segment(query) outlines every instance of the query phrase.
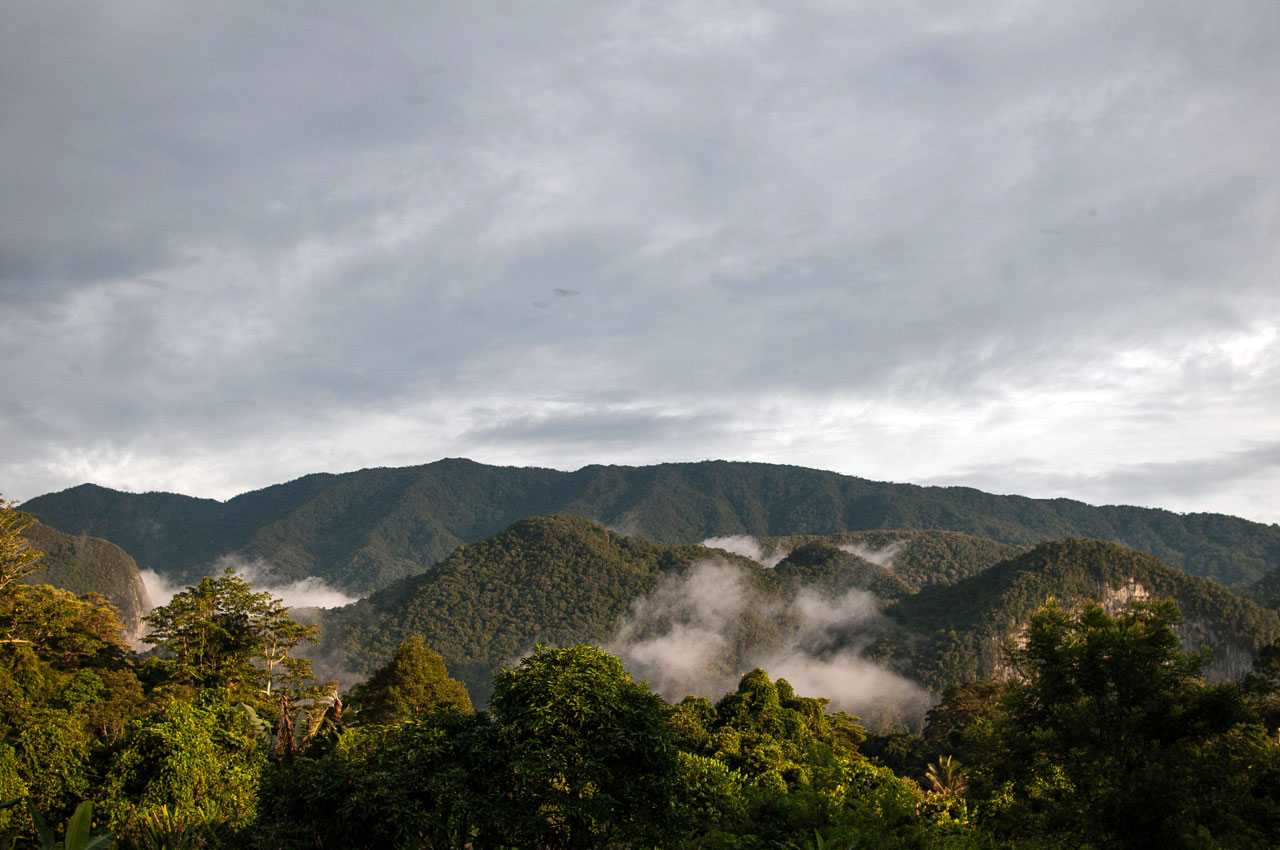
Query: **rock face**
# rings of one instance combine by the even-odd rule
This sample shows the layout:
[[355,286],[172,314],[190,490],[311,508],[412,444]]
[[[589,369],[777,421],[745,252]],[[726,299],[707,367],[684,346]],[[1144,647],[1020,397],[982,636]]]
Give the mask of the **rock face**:
[[142,626],[141,619],[152,607],[134,559],[118,546],[100,538],[70,535],[43,524],[35,524],[24,533],[34,547],[45,553],[40,563],[46,566],[26,578],[28,584],[49,584],[80,595],[92,592],[101,594],[116,608],[126,629],[126,638],[132,641],[139,636]]

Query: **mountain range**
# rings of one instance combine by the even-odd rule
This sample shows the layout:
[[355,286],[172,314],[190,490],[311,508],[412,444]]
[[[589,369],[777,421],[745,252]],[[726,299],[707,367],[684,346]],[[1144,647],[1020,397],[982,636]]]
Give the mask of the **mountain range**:
[[222,559],[267,564],[281,583],[316,576],[348,594],[363,595],[432,566],[460,545],[489,537],[525,517],[559,514],[582,516],[624,534],[664,544],[684,544],[732,534],[771,537],[882,529],[944,529],[1018,546],[1072,537],[1105,540],[1148,553],[1182,571],[1243,589],[1280,568],[1280,528],[1220,514],[1187,514],[1129,506],[1093,506],[1072,500],[993,495],[969,488],[886,483],[793,466],[717,461],[636,467],[588,466],[573,472],[485,465],[462,459],[448,459],[420,466],[313,475],[220,501],[166,493],[129,494],[89,484],[31,499],[21,507],[45,523],[72,534],[102,537],[120,545],[144,568],[183,582],[211,572]]
[[1231,678],[1244,673],[1260,648],[1280,639],[1280,615],[1264,606],[1280,586],[1280,528],[1233,517],[994,495],[968,489],[889,484],[796,467],[716,462],[638,467],[586,467],[575,472],[486,466],[459,459],[415,467],[313,475],[221,502],[165,493],[128,494],[89,484],[30,500],[21,507],[46,524],[32,529],[52,568],[34,579],[107,595],[135,627],[147,603],[138,568],[184,583],[231,566],[248,566],[279,583],[318,578],[364,599],[338,609],[297,611],[322,626],[317,668],[349,685],[370,674],[409,636],[421,635],[483,704],[492,674],[539,644],[602,643],[675,699],[697,686],[712,695],[750,666],[779,667],[790,679],[819,676],[808,689],[834,695],[857,669],[862,683],[848,693],[879,689],[906,701],[921,687],[936,695],[953,683],[1009,675],[1010,647],[1034,610],[1050,598],[1072,607],[1094,599],[1113,609],[1131,600],[1174,600],[1184,614],[1183,643],[1213,651],[1212,677]]

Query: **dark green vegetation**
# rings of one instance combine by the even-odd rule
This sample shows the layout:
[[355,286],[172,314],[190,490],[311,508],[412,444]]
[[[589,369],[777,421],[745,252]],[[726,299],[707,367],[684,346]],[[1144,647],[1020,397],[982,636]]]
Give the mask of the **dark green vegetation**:
[[788,554],[774,569],[787,584],[816,585],[836,590],[858,588],[870,591],[883,601],[895,601],[915,593],[925,586],[947,585],[980,573],[1000,562],[1019,554],[1022,548],[960,533],[936,531],[879,530],[841,533],[823,536],[797,535],[762,539],[761,544],[768,551]]
[[1255,601],[1259,604],[1270,609],[1280,611],[1280,566],[1265,575],[1254,583],[1241,591],[1242,595]]
[[[1189,647],[1212,647],[1214,677],[1235,677],[1247,669],[1258,648],[1280,637],[1280,617],[1208,580],[1189,576],[1147,556],[1109,543],[1081,541],[1042,544],[1028,551],[952,532],[857,532],[822,538],[788,538],[777,545],[800,544],[771,571],[747,559],[697,546],[665,547],[614,533],[581,518],[560,516],[522,520],[497,536],[461,547],[432,570],[394,584],[350,606],[323,614],[323,666],[367,675],[411,635],[421,635],[480,701],[486,700],[492,673],[538,644],[606,643],[634,601],[711,556],[736,569],[736,582],[752,601],[726,629],[729,672],[741,669],[752,648],[762,651],[785,643],[803,625],[786,603],[798,593],[815,590],[833,598],[852,588],[873,593],[885,617],[859,623],[847,634],[834,633],[819,653],[827,657],[849,646],[869,646],[873,657],[937,693],[958,682],[1006,675],[1004,643],[1019,632],[1042,601],[1053,596],[1069,604],[1106,599],[1114,608],[1131,597],[1175,600],[1188,617],[1180,631]],[[892,570],[839,548],[859,546],[873,554],[895,553]],[[651,628],[671,627],[675,614],[658,616]]]
[[[906,569],[885,608],[900,618],[889,630],[947,622],[976,631],[986,622],[978,604],[958,606],[967,585],[1001,602],[1008,617],[1043,590],[1090,593],[1119,606],[1115,614],[1083,601],[1031,606],[1023,641],[1000,660],[1008,682],[958,682],[929,714],[922,734],[869,738],[858,720],[756,668],[715,702],[700,696],[669,703],[632,678],[615,657],[593,646],[537,647],[492,678],[490,709],[479,713],[420,634],[406,634],[367,683],[341,699],[336,686],[317,683],[299,652],[315,634],[233,572],[199,582],[147,617],[158,653],[140,657],[123,644],[121,623],[102,599],[15,580],[38,564],[16,511],[0,505],[0,797],[28,803],[0,808],[0,841],[14,835],[20,847],[54,846],[48,823],[65,823],[66,847],[104,846],[112,834],[125,850],[208,847],[286,850],[385,848],[807,850],[811,848],[1254,848],[1280,844],[1280,642],[1269,642],[1240,681],[1206,682],[1204,653],[1184,653],[1175,629],[1187,631],[1173,602],[1120,604],[1110,587],[1180,592],[1202,635],[1251,623],[1261,609],[1139,554],[1109,544],[1077,541],[1039,546],[979,570],[976,562],[1001,554],[982,541],[930,533],[896,540]],[[503,534],[460,550],[437,569],[470,611],[533,587],[525,601],[508,601],[501,616],[547,617],[540,628],[566,627],[548,613],[559,595],[586,611],[606,611],[616,597],[689,570],[707,551],[627,539],[574,516],[522,521]],[[804,540],[776,572],[730,559],[754,592],[784,596],[797,588],[853,589],[887,580],[841,541]],[[937,575],[929,575],[916,546],[940,559]],[[606,594],[570,587],[596,575]],[[430,613],[429,599],[415,591],[402,599]],[[554,573],[547,558],[575,565]],[[469,602],[465,587],[485,589]]]
[[111,540],[131,554],[141,567],[187,581],[217,571],[210,566],[225,555],[270,562],[282,581],[315,575],[348,592],[365,593],[426,569],[462,544],[495,534],[519,519],[558,513],[577,515],[662,544],[692,543],[720,535],[829,535],[844,531],[884,529],[946,529],[1018,546],[1071,537],[1107,540],[1148,553],[1181,570],[1232,585],[1250,584],[1280,566],[1280,528],[1215,514],[1187,514],[1133,507],[1096,507],[1065,499],[1044,500],[993,495],[966,488],[940,488],[884,483],[797,467],[719,461],[644,467],[588,466],[575,472],[487,466],[464,460],[445,460],[423,466],[313,475],[219,502],[164,493],[125,494],[89,484],[33,499],[23,509],[57,528]]
[[51,585],[78,594],[97,592],[106,598],[116,609],[130,637],[138,633],[142,616],[150,610],[151,604],[133,558],[115,544],[99,538],[68,535],[44,524],[36,524],[26,530],[23,535],[37,549],[44,553],[39,562],[41,569],[27,578],[29,582]]
[[481,699],[488,697],[488,684],[495,670],[541,643],[563,645],[586,641],[601,642],[611,634],[633,599],[651,590],[664,573],[678,570],[714,552],[699,546],[662,547],[640,539],[623,537],[580,517],[558,516],[523,520],[499,534],[462,547],[427,572],[396,583],[352,605],[326,613],[322,620],[325,653],[339,656],[336,666],[365,674],[411,635],[421,635]]
[[1114,618],[1094,604],[1075,616],[1053,605],[1033,616],[1024,648],[1013,655],[1021,676],[1006,688],[990,726],[973,732],[988,752],[975,762],[974,796],[988,801],[987,819],[1000,832],[1025,834],[1074,846],[1156,848],[1215,846],[1276,846],[1279,765],[1276,739],[1260,724],[1256,707],[1235,684],[1206,685],[1198,676],[1204,657],[1182,653],[1170,626],[1178,620],[1176,605],[1132,606]]
[[412,635],[399,646],[390,661],[352,691],[350,703],[368,723],[385,724],[404,722],[437,706],[449,705],[459,711],[469,713],[474,711],[466,686],[448,676],[442,657],[426,646],[420,635]]
[[956,682],[1001,677],[1008,672],[1003,644],[1029,621],[1031,614],[1049,597],[1074,606],[1090,600],[1103,601],[1114,611],[1131,599],[1173,600],[1186,616],[1179,632],[1187,646],[1212,648],[1214,661],[1210,672],[1216,677],[1235,677],[1246,671],[1259,648],[1280,638],[1280,617],[1209,580],[1184,574],[1148,555],[1099,541],[1072,540],[1042,544],[1027,552],[953,584],[927,587],[887,608],[885,613],[911,636],[883,649],[886,655],[897,654],[923,683],[939,690]]

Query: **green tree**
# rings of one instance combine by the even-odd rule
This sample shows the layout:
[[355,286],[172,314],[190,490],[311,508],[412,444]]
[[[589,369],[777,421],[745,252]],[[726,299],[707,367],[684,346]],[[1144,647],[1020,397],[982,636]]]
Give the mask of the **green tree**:
[[269,767],[263,778],[261,804],[255,835],[256,845],[271,850],[302,850],[320,846],[362,850],[366,848],[409,847],[441,850],[485,845],[473,842],[475,831],[502,810],[506,802],[490,794],[493,778],[502,768],[502,754],[492,738],[493,729],[486,716],[460,712],[450,705],[435,706],[395,726],[373,725],[348,728],[321,752],[313,749]]
[[927,712],[922,734],[926,742],[941,749],[945,754],[955,754],[964,748],[966,730],[977,721],[991,720],[998,708],[998,704],[1005,687],[1003,683],[989,680],[979,680],[959,684],[948,688],[943,694],[940,702]]
[[23,532],[36,523],[36,519],[15,508],[16,503],[0,498],[0,592],[41,567],[38,562],[44,553],[32,547],[31,543],[23,536]]
[[[857,746],[865,737],[865,729],[858,724],[858,718],[844,713],[829,714],[825,711],[829,701],[822,698],[800,697],[785,679],[771,681],[766,671],[756,668],[743,676],[736,691],[726,695],[716,704],[707,745],[709,752],[746,776],[755,785],[783,790],[815,781],[814,766],[829,764],[830,759],[847,760],[855,755]],[[700,703],[685,701],[689,709],[696,709]]]
[[948,754],[940,757],[935,763],[930,765],[926,773],[926,779],[930,784],[932,790],[938,793],[954,796],[962,795],[967,787],[967,775],[960,763]]
[[156,609],[143,619],[151,631],[142,640],[158,647],[165,652],[170,675],[178,682],[203,687],[223,687],[239,692],[256,685],[269,697],[275,684],[282,681],[296,686],[310,677],[310,662],[293,654],[301,642],[315,643],[318,627],[301,625],[293,621],[283,603],[266,592],[255,592],[246,580],[229,568],[221,578],[204,577],[199,583],[174,596],[170,603]]
[[48,708],[35,710],[25,721],[13,740],[13,750],[18,770],[30,787],[31,797],[42,811],[54,818],[67,817],[74,809],[75,805],[89,793],[92,783],[89,766],[91,743],[78,718],[68,711]]
[[103,664],[117,662],[129,651],[123,637],[124,627],[114,609],[103,597],[91,593],[79,598],[70,592],[47,585],[18,584],[0,594],[0,646],[28,646],[42,659],[61,669],[69,669],[85,663]]
[[206,690],[192,702],[176,701],[134,723],[120,748],[113,755],[103,784],[103,810],[112,828],[126,837],[137,832],[148,817],[160,812],[186,824],[222,824],[236,829],[254,819],[260,773],[266,761],[265,752],[241,710],[229,701],[226,691]]
[[368,724],[386,724],[403,722],[438,705],[449,704],[466,713],[472,712],[473,708],[465,686],[449,676],[441,656],[427,647],[421,637],[414,635],[402,643],[391,660],[376,672],[364,683],[353,690],[350,701],[357,711],[360,722]]
[[[1159,848],[1274,845],[1277,837],[1273,793],[1259,780],[1276,775],[1276,747],[1266,743],[1241,692],[1233,685],[1208,686],[1198,675],[1206,657],[1182,652],[1172,628],[1179,616],[1172,603],[1134,604],[1115,618],[1094,604],[1074,615],[1052,603],[1033,616],[1024,647],[1014,655],[1023,679],[1010,684],[982,752],[987,753],[971,778],[993,825],[1012,836],[1036,836],[1087,847]],[[1222,782],[1206,784],[1205,776],[1225,776]]]
[[570,850],[611,846],[617,843],[660,843],[671,838],[676,814],[673,798],[679,774],[676,751],[665,723],[666,704],[644,684],[633,681],[616,658],[597,648],[580,645],[562,649],[539,648],[516,668],[496,675],[492,707],[500,749],[509,766],[511,804],[506,815],[508,840],[518,846],[537,846]]

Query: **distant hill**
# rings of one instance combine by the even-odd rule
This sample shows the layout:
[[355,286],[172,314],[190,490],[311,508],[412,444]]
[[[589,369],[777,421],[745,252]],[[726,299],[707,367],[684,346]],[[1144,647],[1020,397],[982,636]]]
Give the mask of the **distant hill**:
[[[342,670],[347,684],[380,666],[406,637],[417,634],[444,657],[452,674],[465,682],[477,703],[486,701],[491,674],[540,643],[608,642],[640,596],[651,602],[665,582],[678,582],[698,562],[714,561],[736,571],[730,593],[747,593],[751,602],[737,609],[736,620],[719,625],[729,668],[760,647],[798,646],[790,637],[806,629],[801,607],[787,604],[800,594],[814,592],[838,606],[849,589],[867,590],[879,600],[883,618],[851,617],[852,632],[827,634],[821,646],[805,649],[816,659],[836,657],[852,647],[938,693],[951,684],[1009,673],[1003,649],[1048,597],[1072,606],[1092,599],[1116,608],[1130,599],[1173,599],[1185,615],[1184,640],[1189,647],[1209,646],[1215,653],[1215,674],[1235,676],[1246,670],[1259,647],[1280,638],[1280,618],[1207,579],[1188,576],[1149,556],[1105,542],[1073,540],[1043,544],[1024,551],[991,541],[948,532],[875,532],[788,539],[799,545],[772,570],[743,557],[697,545],[663,546],[617,534],[580,517],[555,516],[522,520],[495,536],[460,547],[433,569],[397,582],[348,607],[321,613],[321,669]],[[667,597],[668,608],[649,609],[648,629],[674,635],[691,625]],[[897,559],[886,567],[847,550],[861,548],[881,560],[891,550]]]
[[936,689],[961,681],[1001,677],[1008,673],[1002,645],[1028,622],[1032,613],[1050,597],[1072,607],[1089,600],[1103,603],[1114,612],[1132,599],[1171,600],[1177,603],[1184,619],[1180,637],[1188,648],[1209,647],[1215,654],[1207,672],[1212,676],[1234,678],[1247,671],[1259,648],[1280,638],[1280,616],[1207,579],[1187,575],[1148,555],[1101,541],[1071,540],[1046,543],[954,584],[929,586],[886,607],[886,613],[904,633],[880,647],[880,656],[910,670],[917,679]]
[[26,578],[28,584],[49,584],[80,595],[94,591],[105,597],[118,611],[130,638],[136,637],[141,627],[141,617],[150,610],[151,605],[134,559],[118,546],[103,539],[65,534],[45,524],[35,524],[23,533],[34,547],[45,553],[39,563],[45,566]]
[[1264,575],[1252,584],[1240,590],[1242,595],[1269,609],[1280,611],[1280,567]]
[[338,475],[316,474],[219,502],[165,493],[127,494],[88,484],[29,500],[22,509],[55,527],[112,540],[136,558],[139,565],[183,581],[208,573],[221,556],[266,561],[282,582],[317,575],[347,593],[363,594],[424,570],[460,545],[493,535],[521,518],[557,514],[580,515],[623,533],[665,544],[691,543],[726,534],[771,537],[882,529],[923,529],[953,531],[1018,546],[1071,537],[1102,539],[1150,553],[1176,568],[1230,585],[1250,584],[1280,566],[1280,528],[1217,514],[1185,514],[1135,507],[1097,507],[1070,500],[998,496],[966,488],[943,488],[878,482],[800,467],[717,461],[637,467],[588,466],[574,472],[484,465],[454,458],[416,467],[371,469]]
[[397,582],[349,606],[324,613],[320,622],[329,667],[336,665],[363,677],[389,658],[400,643],[415,633],[444,657],[452,674],[466,683],[474,699],[487,700],[490,677],[501,665],[513,663],[539,643],[561,646],[581,642],[601,642],[611,634],[632,600],[653,589],[664,573],[680,570],[696,560],[713,557],[735,561],[734,557],[698,546],[663,547],[641,539],[624,537],[580,517],[556,516],[524,519],[490,538],[460,547],[431,570]]
[[792,576],[804,583],[820,582],[834,587],[855,586],[875,591],[880,598],[901,598],[929,585],[950,584],[983,571],[1022,552],[1024,548],[957,532],[890,530],[844,532],[828,535],[795,535],[762,539],[759,543],[766,552],[789,553],[775,566],[780,575]]

